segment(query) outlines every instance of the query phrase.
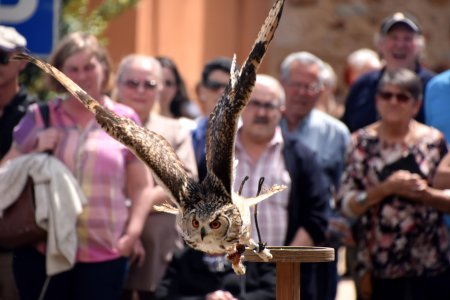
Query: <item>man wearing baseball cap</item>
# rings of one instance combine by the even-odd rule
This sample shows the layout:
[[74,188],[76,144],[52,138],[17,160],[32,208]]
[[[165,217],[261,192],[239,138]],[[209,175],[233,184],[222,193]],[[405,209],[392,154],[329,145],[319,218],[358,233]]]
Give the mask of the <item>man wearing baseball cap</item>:
[[[26,62],[14,60],[10,60],[13,55],[25,49],[26,45],[26,39],[19,33],[14,28],[0,25],[0,160],[5,156],[11,145],[13,128],[19,121],[27,110],[29,104],[35,102],[36,99],[28,95],[26,89],[19,84],[19,74],[26,67]],[[14,279],[12,273],[12,253],[8,250],[0,248],[0,299],[5,300],[14,300],[19,299],[15,286]]]
[[[363,76],[353,84],[347,97],[345,112],[343,118],[344,123],[348,126],[351,132],[353,132],[376,121],[378,118],[375,107],[375,96],[378,83],[380,79],[386,70],[394,70],[403,68],[407,68],[416,72],[421,79],[424,87],[427,83],[435,74],[421,66],[420,61],[420,57],[423,52],[424,44],[424,39],[422,30],[416,19],[410,14],[403,12],[396,12],[383,20],[378,34],[376,37],[376,45],[379,52],[384,63],[384,67],[380,70],[371,72]],[[423,105],[416,117],[417,121],[424,122]]]

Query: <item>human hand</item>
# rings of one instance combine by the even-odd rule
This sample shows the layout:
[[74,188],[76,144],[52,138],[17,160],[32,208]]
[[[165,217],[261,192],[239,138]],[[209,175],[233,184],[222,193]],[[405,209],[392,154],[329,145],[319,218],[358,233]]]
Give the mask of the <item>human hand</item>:
[[124,234],[119,240],[116,249],[121,256],[125,256],[126,257],[130,256],[133,250],[133,248],[138,238],[133,236],[129,234]]
[[347,246],[353,246],[355,245],[355,241],[354,241],[351,229],[348,223],[340,218],[331,218],[329,221],[329,226],[332,231],[339,236],[339,241],[343,244]]
[[59,130],[55,128],[49,128],[39,131],[37,134],[37,144],[36,151],[39,152],[43,152],[49,150],[54,150],[56,147],[60,138],[61,134]]
[[129,259],[131,265],[134,265],[138,267],[142,267],[145,259],[145,255],[146,253],[142,243],[140,239],[137,239],[136,242],[135,242],[131,253]]
[[226,291],[219,290],[214,292],[213,292],[206,295],[206,300],[237,300],[230,292]]
[[409,172],[410,171],[401,170],[397,171],[387,178],[385,183],[389,186],[391,193],[400,196],[414,200],[419,199],[423,193],[428,187],[428,182],[417,174]]

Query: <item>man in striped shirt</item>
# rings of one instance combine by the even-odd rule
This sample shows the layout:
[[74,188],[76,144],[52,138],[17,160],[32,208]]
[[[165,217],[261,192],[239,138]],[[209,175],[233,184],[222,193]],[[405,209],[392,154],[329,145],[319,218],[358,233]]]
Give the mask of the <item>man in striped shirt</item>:
[[[264,185],[269,186],[276,184],[283,184],[289,187],[285,190],[262,202],[258,206],[258,219],[263,241],[272,246],[288,245],[293,246],[309,246],[316,245],[324,241],[327,224],[328,202],[330,195],[325,176],[314,154],[298,140],[292,139],[288,141],[283,138],[282,131],[279,125],[284,107],[284,92],[282,86],[275,78],[265,75],[258,75],[248,104],[242,114],[242,123],[237,133],[235,155],[239,162],[236,171],[235,190],[238,190],[241,183],[245,176],[249,176],[249,180],[244,184],[242,195],[247,197],[256,196],[260,176],[265,178]],[[301,269],[302,285],[301,293],[307,295],[309,290],[314,288],[315,277],[313,269],[306,266]],[[253,232],[253,238],[257,241],[257,233]]]

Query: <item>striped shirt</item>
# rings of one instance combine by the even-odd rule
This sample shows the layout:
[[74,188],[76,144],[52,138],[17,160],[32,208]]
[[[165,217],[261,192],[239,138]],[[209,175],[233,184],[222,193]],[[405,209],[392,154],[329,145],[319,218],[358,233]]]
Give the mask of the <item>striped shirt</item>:
[[[84,208],[77,225],[78,240],[77,261],[84,262],[97,262],[111,260],[119,257],[116,247],[119,239],[124,232],[128,218],[128,210],[125,204],[126,196],[126,166],[138,159],[123,145],[112,138],[93,119],[82,129],[63,107],[61,99],[49,102],[51,127],[58,128],[63,134],[56,147],[53,155],[58,158],[71,170],[78,181],[89,203]],[[36,105],[33,105],[16,128],[14,134],[14,140],[17,148],[24,153],[30,152],[35,147],[37,140],[37,134],[43,127],[42,122]],[[130,108],[106,98],[103,105],[119,115],[128,117],[140,124],[139,118]]]
[[[259,203],[257,208],[258,218],[258,222],[261,234],[262,242],[266,242],[270,246],[280,246],[284,245],[287,229],[288,222],[287,217],[287,210],[291,181],[289,174],[286,168],[283,153],[283,140],[280,128],[277,128],[275,135],[268,144],[266,149],[255,164],[246,152],[241,143],[238,134],[236,140],[235,157],[239,161],[236,172],[236,178],[233,190],[238,191],[241,183],[245,176],[249,176],[248,180],[245,184],[242,191],[242,195],[246,197],[252,197],[256,196],[259,179],[264,176],[264,186],[269,187],[275,184],[282,184],[288,187],[286,190],[282,191]],[[252,218],[252,238],[257,241],[256,227]]]

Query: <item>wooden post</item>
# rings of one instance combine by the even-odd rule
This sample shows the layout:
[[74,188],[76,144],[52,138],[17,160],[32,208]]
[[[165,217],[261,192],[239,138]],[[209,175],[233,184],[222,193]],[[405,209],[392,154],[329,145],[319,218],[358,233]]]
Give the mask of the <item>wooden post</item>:
[[[298,263],[293,263],[277,262],[276,265],[276,275],[277,273],[276,282],[276,299],[300,299],[300,264]],[[298,289],[292,288],[293,287],[299,287]]]
[[[273,257],[269,262],[276,263],[276,300],[295,300],[300,299],[301,280],[300,279],[300,264],[303,262],[327,262],[334,261],[335,257],[334,248],[318,247],[292,247],[266,247],[270,250]],[[247,248],[244,255],[246,261],[257,262],[265,262],[252,250]]]

